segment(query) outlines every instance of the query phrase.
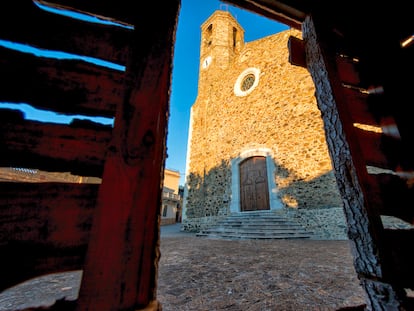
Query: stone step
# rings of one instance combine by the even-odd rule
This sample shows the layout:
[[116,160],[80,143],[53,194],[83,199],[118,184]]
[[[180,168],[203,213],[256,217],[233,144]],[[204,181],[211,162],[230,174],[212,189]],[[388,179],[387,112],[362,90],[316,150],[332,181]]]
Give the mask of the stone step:
[[229,224],[223,223],[225,224],[221,224],[214,226],[217,228],[222,227],[226,228],[241,229],[239,228],[251,229],[260,228],[265,230],[278,229],[289,229],[294,230],[303,228],[299,225],[289,224],[265,224],[267,225],[260,224],[256,224],[252,223],[248,224],[236,224],[238,225],[233,224]]
[[285,218],[279,217],[270,217],[254,216],[250,216],[248,217],[229,217],[225,219],[226,221],[230,222],[239,222],[243,221],[243,222],[251,220],[253,221],[260,222],[268,221],[271,222],[289,222],[289,220]]
[[221,239],[232,239],[230,240],[239,239],[293,239],[309,239],[310,237],[309,233],[301,234],[297,233],[287,234],[289,235],[283,234],[279,234],[267,235],[259,234],[253,235],[255,234],[248,235],[237,233],[223,233],[219,234],[209,233],[197,233],[197,236],[202,237],[214,238]]
[[220,221],[216,224],[222,225],[223,224],[233,225],[244,224],[248,224],[267,225],[284,225],[282,224],[291,225],[298,225],[297,223],[287,220],[281,220],[277,221],[269,220],[264,220],[256,219],[258,220],[253,219],[237,220],[231,220],[228,219]]
[[240,231],[228,230],[224,229],[226,230],[211,230],[203,231],[199,233],[196,234],[199,235],[205,234],[209,235],[211,234],[220,235],[235,235],[240,234],[238,235],[252,236],[261,235],[266,236],[281,235],[285,236],[298,235],[305,235],[309,233],[305,231],[298,231],[300,230],[294,231],[273,230],[271,231],[260,230],[250,231]]
[[218,226],[205,230],[211,231],[215,231],[219,232],[226,231],[232,231],[237,232],[241,231],[250,232],[273,232],[277,231],[284,232],[296,232],[300,231],[307,232],[301,226],[291,227],[286,227],[274,226],[270,227],[254,226],[242,226],[238,227],[222,226]]
[[258,213],[250,214],[250,213],[243,215],[242,213],[241,215],[239,214],[230,215],[229,218],[235,219],[242,218],[256,217],[261,218],[268,218],[281,219],[285,219],[285,216],[280,215],[276,214],[272,214],[267,212],[265,213],[260,214]]
[[301,228],[301,226],[297,224],[289,223],[277,223],[279,224],[271,223],[265,223],[263,224],[251,222],[247,223],[225,223],[225,222],[217,225],[216,227],[226,227],[239,228],[243,227],[248,228],[260,227],[267,228],[294,228]]
[[196,234],[199,237],[219,238],[230,239],[292,239],[296,238],[306,239],[312,237],[313,233],[307,231],[297,223],[285,215],[268,211],[255,211],[253,212],[247,212],[232,214],[225,219],[218,222],[216,226],[209,229],[203,230]]

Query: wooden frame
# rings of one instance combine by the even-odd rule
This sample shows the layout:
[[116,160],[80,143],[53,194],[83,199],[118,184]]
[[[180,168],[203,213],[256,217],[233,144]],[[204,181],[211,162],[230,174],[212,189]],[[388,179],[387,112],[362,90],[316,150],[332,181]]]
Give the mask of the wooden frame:
[[[1,13],[0,38],[37,49],[43,49],[99,58],[102,62],[92,63],[81,57],[73,59],[34,55],[6,47],[0,47],[1,58],[0,65],[8,77],[0,94],[0,101],[28,103],[34,107],[60,113],[115,118],[113,127],[91,122],[77,121],[67,125],[40,122],[27,120],[19,113],[2,109],[0,143],[2,153],[1,166],[39,169],[50,172],[64,172],[101,178],[101,184],[77,184],[72,182],[32,183],[17,180],[0,184],[0,250],[3,255],[1,259],[1,290],[27,279],[46,273],[83,269],[83,276],[79,296],[76,305],[76,310],[119,310],[156,309],[160,307],[156,299],[156,284],[159,255],[159,218],[162,190],[174,41],[180,1],[168,1],[160,11],[155,4],[145,3],[138,8],[129,1],[55,1],[35,3],[29,0],[11,2]],[[41,9],[42,4],[57,10],[63,8],[104,18],[116,23],[111,25],[78,20]],[[34,25],[23,24],[18,20],[32,20]],[[103,62],[112,62],[114,66],[103,66]]]
[[[0,288],[4,289],[27,278],[41,274],[82,268],[84,272],[76,310],[160,310],[156,297],[156,284],[159,255],[159,208],[161,201],[173,50],[180,0],[166,1],[159,10],[159,2],[146,2],[138,6],[133,1],[67,0],[40,1],[21,0],[10,2],[0,13],[0,39],[39,48],[91,56],[125,67],[125,71],[94,64],[88,61],[39,57],[0,46],[0,66],[7,76],[0,92],[0,101],[27,102],[35,107],[62,113],[110,117],[115,119],[113,128],[85,121],[69,125],[59,125],[26,120],[18,113],[2,110],[0,127],[1,165],[70,173],[102,178],[102,184],[2,182],[0,192],[0,240],[1,262]],[[317,99],[324,121],[327,140],[344,206],[358,276],[367,294],[367,308],[377,310],[408,310],[414,306],[404,289],[414,288],[411,247],[414,230],[391,230],[382,226],[381,215],[392,215],[413,224],[414,219],[412,182],[413,160],[412,144],[414,137],[410,107],[413,69],[412,46],[401,46],[400,42],[412,34],[412,17],[407,3],[399,1],[385,7],[375,2],[363,4],[354,0],[336,4],[287,0],[228,0],[228,2],[303,30],[304,41],[290,40],[291,63],[308,68],[315,83]],[[69,9],[116,23],[105,25],[76,20],[43,10],[36,4]],[[381,134],[356,127],[356,123],[382,128]],[[384,22],[390,16],[398,19],[391,24]],[[376,167],[381,173],[372,173],[367,167]]]

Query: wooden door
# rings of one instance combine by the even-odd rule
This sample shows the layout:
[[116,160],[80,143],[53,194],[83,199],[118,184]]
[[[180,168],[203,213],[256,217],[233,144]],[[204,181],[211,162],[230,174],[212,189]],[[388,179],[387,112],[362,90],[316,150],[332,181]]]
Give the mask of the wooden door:
[[267,176],[266,161],[265,157],[260,156],[256,156],[247,159],[240,164],[240,187],[241,207],[241,211],[265,210],[269,210],[269,202],[268,187]]

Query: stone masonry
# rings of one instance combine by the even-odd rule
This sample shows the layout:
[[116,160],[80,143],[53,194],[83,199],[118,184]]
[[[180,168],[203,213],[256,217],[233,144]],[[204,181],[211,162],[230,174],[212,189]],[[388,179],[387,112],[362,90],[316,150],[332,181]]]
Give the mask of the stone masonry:
[[240,212],[240,190],[239,165],[251,156],[266,157],[270,210],[283,211],[323,238],[330,239],[346,239],[346,226],[342,209],[342,202],[338,192],[325,139],[321,115],[314,96],[314,85],[307,70],[290,64],[287,44],[289,36],[301,37],[301,32],[294,30],[288,30],[250,42],[243,42],[244,30],[227,11],[217,11],[201,26],[202,38],[200,48],[200,67],[198,96],[191,109],[191,115],[182,228],[187,231],[197,231],[214,225],[217,221],[233,212]]

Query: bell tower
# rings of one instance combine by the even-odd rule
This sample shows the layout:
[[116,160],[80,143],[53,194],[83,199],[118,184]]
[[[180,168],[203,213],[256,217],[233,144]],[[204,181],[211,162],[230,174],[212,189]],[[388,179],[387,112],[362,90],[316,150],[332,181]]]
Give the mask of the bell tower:
[[244,44],[244,30],[235,19],[228,11],[216,10],[201,26],[200,64],[200,79],[203,72],[210,71],[214,68],[214,70],[227,69],[232,62],[234,58],[241,50]]

